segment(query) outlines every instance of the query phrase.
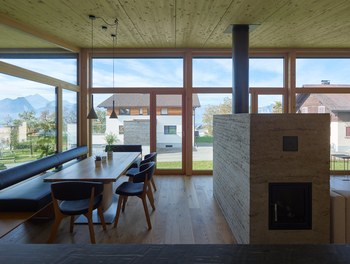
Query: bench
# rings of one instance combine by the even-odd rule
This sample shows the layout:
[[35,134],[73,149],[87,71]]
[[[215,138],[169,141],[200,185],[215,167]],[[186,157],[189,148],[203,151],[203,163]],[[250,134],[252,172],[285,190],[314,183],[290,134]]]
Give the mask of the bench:
[[61,170],[75,162],[79,161],[87,156],[88,150],[86,146],[83,146],[59,153],[12,168],[0,172],[0,237],[7,233],[20,224],[43,210],[51,204],[51,188],[50,184],[43,181],[44,178],[54,173],[58,170]]

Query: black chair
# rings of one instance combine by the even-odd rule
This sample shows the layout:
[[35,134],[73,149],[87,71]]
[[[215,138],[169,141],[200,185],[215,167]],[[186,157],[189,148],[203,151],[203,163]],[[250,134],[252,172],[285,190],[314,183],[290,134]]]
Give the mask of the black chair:
[[117,227],[118,222],[122,205],[124,202],[123,209],[124,213],[126,199],[130,196],[136,196],[142,199],[142,201],[145,213],[148,226],[148,229],[151,229],[152,227],[149,214],[147,205],[146,196],[148,196],[151,205],[154,211],[155,209],[153,195],[151,190],[150,181],[153,175],[155,166],[155,162],[150,162],[141,166],[140,165],[140,169],[139,173],[135,174],[132,181],[124,182],[116,188],[116,192],[119,196],[118,203],[114,225],[114,227]]
[[[155,162],[156,163],[157,154],[155,151],[144,156],[144,159],[140,162],[140,166],[147,163],[151,162]],[[126,177],[127,176],[131,178],[135,176],[135,174],[136,174],[140,171],[140,167],[132,167],[134,168],[130,168],[126,173]],[[155,192],[157,190],[156,187],[153,176],[151,179],[151,181],[152,185]]]
[[71,234],[73,231],[75,216],[81,215],[85,215],[88,221],[91,243],[95,244],[94,229],[92,219],[92,213],[94,209],[97,209],[104,231],[106,228],[102,209],[103,187],[103,183],[96,182],[76,181],[64,181],[51,184],[51,193],[55,215],[55,219],[48,242],[52,243],[56,237],[57,231],[59,227],[61,220],[66,217],[70,216],[70,230]]

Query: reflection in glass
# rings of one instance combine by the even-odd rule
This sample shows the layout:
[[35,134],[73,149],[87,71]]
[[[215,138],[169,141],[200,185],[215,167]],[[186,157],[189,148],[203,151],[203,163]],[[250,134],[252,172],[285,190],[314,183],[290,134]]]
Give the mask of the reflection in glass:
[[78,131],[77,130],[77,93],[73,91],[67,90],[63,90],[62,95],[62,107],[63,111],[62,116],[63,116],[62,139],[62,150],[66,150],[71,149],[77,147],[77,135]]

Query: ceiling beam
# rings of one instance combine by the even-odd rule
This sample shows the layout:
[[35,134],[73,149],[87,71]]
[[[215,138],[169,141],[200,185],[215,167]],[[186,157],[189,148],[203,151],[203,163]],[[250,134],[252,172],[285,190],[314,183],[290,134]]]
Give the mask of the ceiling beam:
[[23,23],[21,23],[4,14],[0,13],[0,23],[23,32],[39,38],[55,45],[56,45],[61,48],[72,52],[77,53],[80,51],[80,48],[76,46],[66,42],[56,36],[41,32],[38,30],[34,28]]

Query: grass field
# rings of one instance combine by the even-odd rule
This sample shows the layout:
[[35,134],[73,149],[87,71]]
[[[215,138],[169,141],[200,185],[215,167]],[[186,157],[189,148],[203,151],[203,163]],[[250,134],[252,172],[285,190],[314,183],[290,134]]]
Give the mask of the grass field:
[[[194,161],[193,164],[193,170],[212,170],[213,166],[213,162],[211,161]],[[176,162],[159,162],[158,160],[157,164],[157,168],[160,169],[181,169],[181,163],[180,161]]]

